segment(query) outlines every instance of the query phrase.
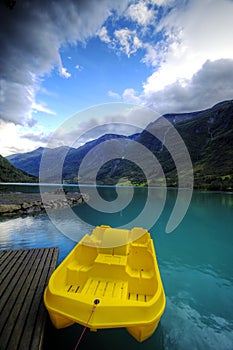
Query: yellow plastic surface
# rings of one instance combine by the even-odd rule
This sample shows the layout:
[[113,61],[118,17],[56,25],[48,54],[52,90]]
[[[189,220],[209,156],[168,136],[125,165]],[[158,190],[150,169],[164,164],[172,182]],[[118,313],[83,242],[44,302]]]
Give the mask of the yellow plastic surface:
[[44,302],[54,326],[58,328],[66,327],[74,323],[78,323],[87,326],[92,330],[108,328],[126,327],[130,334],[139,341],[143,341],[153,334],[164,311],[165,305],[165,295],[157,263],[153,242],[149,234],[145,229],[137,228],[130,230],[114,229],[108,226],[97,226],[90,235],[85,235],[82,239],[53,273],[44,294]]

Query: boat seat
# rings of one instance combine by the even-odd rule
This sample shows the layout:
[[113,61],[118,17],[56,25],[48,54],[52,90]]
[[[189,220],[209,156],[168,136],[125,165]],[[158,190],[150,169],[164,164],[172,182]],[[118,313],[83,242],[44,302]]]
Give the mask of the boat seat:
[[98,248],[98,252],[99,254],[116,255],[121,255],[126,256],[128,254],[129,250],[129,245],[127,244],[125,245],[112,247],[110,248]]
[[145,270],[141,270],[141,277],[145,279],[149,279],[153,277],[155,273],[153,269],[146,271]]
[[132,277],[137,278],[139,279],[140,277],[140,270],[138,269],[133,269],[129,266],[127,266],[126,269],[126,271],[128,274],[129,275]]
[[123,255],[104,254],[99,253],[96,258],[95,261],[95,263],[99,263],[107,265],[120,265],[125,266],[127,262],[127,257]]
[[140,279],[140,278],[145,279],[149,279],[153,277],[154,275],[154,271],[153,269],[149,270],[139,269],[135,269],[131,267],[128,265],[126,268],[126,272],[132,277]]
[[84,271],[82,272],[88,271],[90,270],[93,265],[94,264],[88,265],[84,264],[80,264],[72,262],[73,263],[70,263],[67,267],[68,270],[76,272],[79,271]]

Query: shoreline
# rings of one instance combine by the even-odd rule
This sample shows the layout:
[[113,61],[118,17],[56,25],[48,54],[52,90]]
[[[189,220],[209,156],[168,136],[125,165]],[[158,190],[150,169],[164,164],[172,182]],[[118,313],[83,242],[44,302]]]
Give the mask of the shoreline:
[[42,201],[40,193],[22,193],[2,192],[0,198],[0,216],[12,216],[22,214],[31,214],[43,212],[49,209],[53,209],[77,205],[82,203],[88,200],[88,196],[84,194],[71,192],[66,194],[64,200],[64,194],[62,195],[58,193],[49,193],[47,201]]

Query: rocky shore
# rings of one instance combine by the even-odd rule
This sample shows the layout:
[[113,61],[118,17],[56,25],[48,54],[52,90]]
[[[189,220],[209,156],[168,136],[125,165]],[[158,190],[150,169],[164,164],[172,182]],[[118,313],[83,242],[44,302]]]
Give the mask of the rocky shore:
[[78,193],[73,193],[71,192],[66,194],[65,197],[58,193],[48,193],[46,196],[46,200],[42,200],[40,193],[6,193],[4,192],[0,194],[0,215],[9,215],[11,216],[21,214],[32,214],[42,212],[49,209],[54,209],[69,206],[73,206],[81,203],[88,200],[87,195]]

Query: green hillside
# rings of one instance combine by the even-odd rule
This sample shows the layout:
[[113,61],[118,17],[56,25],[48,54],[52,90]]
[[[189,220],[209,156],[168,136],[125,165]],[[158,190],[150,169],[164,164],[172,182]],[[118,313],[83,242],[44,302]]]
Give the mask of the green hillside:
[[6,159],[0,155],[0,182],[38,182],[38,178],[35,177],[28,174],[27,173],[16,168]]
[[[193,162],[195,185],[196,188],[202,188],[214,190],[233,190],[233,104],[230,100],[223,105],[221,104],[201,115],[198,119],[194,119],[187,123],[181,124],[177,126],[177,129],[183,138],[190,153],[191,158]],[[189,130],[193,130],[192,134]]]

